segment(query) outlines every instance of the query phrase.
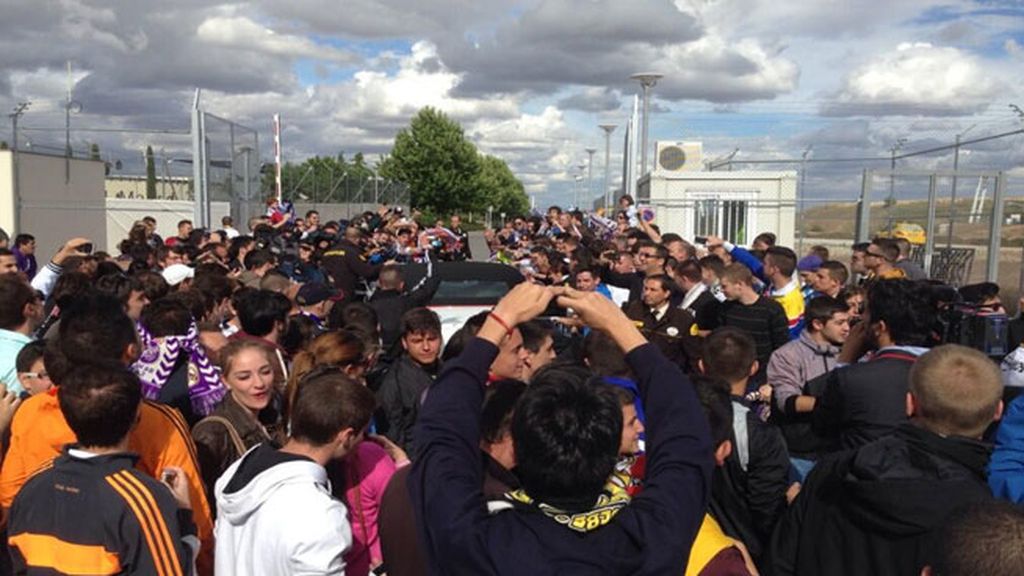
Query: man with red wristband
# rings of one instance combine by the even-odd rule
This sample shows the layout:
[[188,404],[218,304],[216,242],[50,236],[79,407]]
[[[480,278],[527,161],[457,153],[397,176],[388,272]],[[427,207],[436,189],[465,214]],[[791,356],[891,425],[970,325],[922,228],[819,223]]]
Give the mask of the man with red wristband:
[[[612,302],[599,294],[522,283],[502,299],[458,357],[448,362],[422,407],[416,433],[418,450],[409,478],[410,494],[430,574],[681,574],[686,565],[689,547],[700,525],[707,501],[712,463],[708,426],[692,387],[676,365],[668,361]],[[556,365],[540,370],[516,406],[511,427],[521,489],[507,495],[505,500],[486,502],[481,492],[483,472],[479,453],[481,408],[488,370],[504,342],[515,335],[514,327],[542,313],[554,297],[562,307],[570,307],[593,329],[607,333],[625,353],[646,406],[649,438],[646,490],[632,499],[607,494],[606,482],[615,465],[621,436],[622,412],[617,397],[592,379],[593,375],[583,367]]]

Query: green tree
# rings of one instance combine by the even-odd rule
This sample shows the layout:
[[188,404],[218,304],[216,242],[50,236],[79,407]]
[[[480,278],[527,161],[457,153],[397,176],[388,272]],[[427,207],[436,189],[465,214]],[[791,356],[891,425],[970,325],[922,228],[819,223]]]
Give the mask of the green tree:
[[145,153],[146,183],[146,195],[147,199],[155,199],[157,196],[157,181],[154,154],[151,146],[147,145]]
[[479,156],[474,145],[466,139],[461,126],[442,112],[427,106],[413,118],[409,128],[401,130],[396,137],[395,144],[389,157],[380,165],[381,176],[406,184],[411,191],[411,205],[416,208],[437,213],[447,213],[467,211],[479,206],[481,199],[477,186],[481,168]]
[[90,159],[96,161],[101,160],[101,156],[100,149],[98,143],[92,143],[90,146]]
[[483,210],[492,205],[495,213],[505,213],[510,216],[518,214],[525,214],[529,208],[529,199],[525,193],[523,184],[515,176],[505,161],[491,155],[480,155],[481,170],[476,180],[477,187],[481,194],[482,205],[472,206],[477,210]]
[[0,141],[0,150],[7,150],[9,149],[9,145],[7,141],[5,139],[4,141]]

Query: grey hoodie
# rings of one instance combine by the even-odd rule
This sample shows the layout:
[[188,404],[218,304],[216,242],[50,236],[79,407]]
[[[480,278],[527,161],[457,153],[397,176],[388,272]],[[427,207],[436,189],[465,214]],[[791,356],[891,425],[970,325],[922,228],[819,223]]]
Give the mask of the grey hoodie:
[[777,410],[785,412],[787,400],[791,397],[802,395],[807,382],[830,371],[836,367],[836,359],[839,352],[838,347],[830,345],[822,346],[815,342],[810,333],[805,329],[796,340],[790,342],[777,349],[771,356],[767,368],[767,383],[773,387],[773,400]]

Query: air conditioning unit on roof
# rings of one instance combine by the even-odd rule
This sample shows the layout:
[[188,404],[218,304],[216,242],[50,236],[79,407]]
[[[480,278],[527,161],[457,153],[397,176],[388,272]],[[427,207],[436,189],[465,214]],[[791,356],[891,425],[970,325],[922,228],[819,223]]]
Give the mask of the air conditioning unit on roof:
[[656,145],[656,163],[655,172],[666,173],[671,173],[701,171],[703,167],[702,142],[666,142],[658,141]]

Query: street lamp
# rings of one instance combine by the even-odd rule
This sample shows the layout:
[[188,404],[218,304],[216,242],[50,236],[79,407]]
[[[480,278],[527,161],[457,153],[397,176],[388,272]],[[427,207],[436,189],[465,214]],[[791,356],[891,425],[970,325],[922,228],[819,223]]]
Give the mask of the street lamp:
[[605,155],[605,171],[602,196],[604,199],[604,208],[606,212],[606,217],[611,204],[610,175],[610,138],[612,133],[618,126],[614,124],[602,124],[598,126],[605,132],[605,142],[606,146]]
[[960,153],[960,148],[962,137],[975,128],[978,124],[973,124],[965,130],[959,133],[955,137],[953,176],[952,181],[951,198],[951,202],[949,218],[949,229],[947,235],[947,250],[951,250],[953,235],[953,231],[956,207],[955,205],[957,193],[958,181],[957,173],[958,169]]
[[659,79],[663,78],[662,74],[650,72],[644,72],[631,75],[631,79],[639,82],[642,88],[643,104],[643,112],[641,158],[641,177],[647,169],[648,137],[649,125],[650,91],[657,83]]
[[803,242],[806,235],[805,226],[806,221],[805,214],[805,203],[806,195],[805,191],[806,173],[806,169],[807,159],[811,154],[813,146],[809,144],[801,154],[801,168],[799,192],[800,226],[800,237],[798,243],[797,249],[799,253],[803,253]]
[[890,149],[891,155],[890,188],[890,193],[886,203],[888,214],[888,230],[891,235],[892,229],[892,206],[896,204],[894,186],[894,181],[896,162],[896,153],[908,142],[908,138],[899,138]]
[[583,178],[582,174],[578,174],[574,176],[573,209],[578,209],[578,200],[579,188]]
[[65,183],[70,184],[70,161],[72,154],[72,149],[70,141],[70,118],[72,113],[80,113],[83,109],[81,103],[71,100],[69,91],[68,97],[64,105],[65,111]]
[[593,197],[592,169],[593,167],[593,158],[596,151],[596,148],[589,147],[584,150],[588,153],[587,173],[588,171],[587,180],[587,201],[592,203]]
[[31,102],[26,101],[24,102],[19,102],[9,116],[12,122],[12,153],[13,189],[15,204],[13,218],[13,233],[21,233],[20,224],[21,199],[19,185],[19,155],[18,132],[18,123],[19,119],[24,113],[26,109],[30,106]]

